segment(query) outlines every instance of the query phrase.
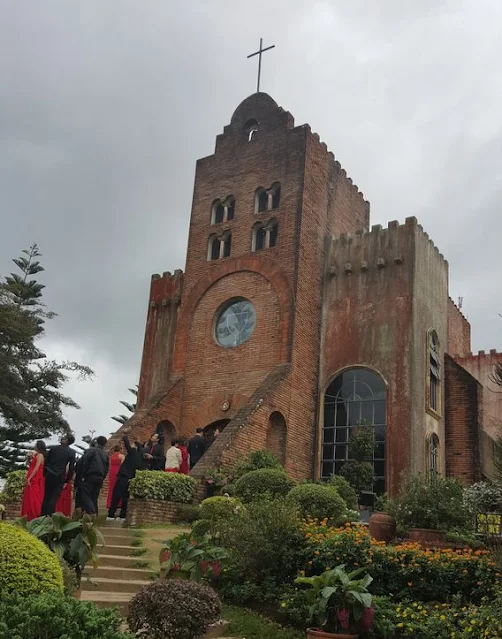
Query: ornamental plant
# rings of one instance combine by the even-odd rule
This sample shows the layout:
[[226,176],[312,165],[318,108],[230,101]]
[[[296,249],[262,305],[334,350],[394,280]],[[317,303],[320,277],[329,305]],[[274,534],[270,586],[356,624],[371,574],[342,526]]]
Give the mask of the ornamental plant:
[[5,502],[22,501],[23,493],[26,481],[27,471],[25,470],[10,471],[6,476],[5,483],[2,493],[2,498]]
[[215,591],[206,585],[188,580],[177,580],[172,579],[155,582],[142,588],[132,599],[129,604],[128,625],[133,632],[142,634],[150,639],[194,639],[202,635],[210,625],[219,620],[221,609],[221,604]]
[[502,482],[498,481],[492,482],[478,482],[464,489],[463,498],[464,507],[469,511],[473,517],[481,513],[498,513],[502,512]]
[[359,578],[367,569],[362,568],[347,574],[343,564],[314,577],[299,577],[295,580],[295,584],[303,584],[310,588],[306,592],[306,600],[309,606],[309,617],[308,621],[316,624],[324,631],[333,633],[342,632],[366,632],[370,630],[373,624],[374,610],[372,603],[372,596],[367,589],[373,580],[371,576],[367,574]]
[[321,520],[327,519],[335,524],[339,523],[347,509],[347,504],[339,494],[335,488],[327,485],[321,485],[320,484],[302,484],[293,488],[287,495],[287,501],[297,507],[302,517],[310,517]]
[[190,476],[178,473],[166,473],[162,471],[156,471],[144,470],[136,472],[136,476],[130,481],[130,495],[137,499],[151,499],[164,500],[182,503],[189,503],[192,501],[197,484],[197,480]]
[[348,446],[349,459],[341,466],[340,473],[354,489],[358,495],[364,490],[370,489],[374,476],[373,457],[375,446],[375,430],[373,426],[366,424],[362,424],[352,428],[350,434]]
[[265,498],[270,498],[272,499],[286,496],[296,483],[289,478],[283,470],[270,468],[251,471],[242,476],[235,484],[235,496],[247,503]]
[[187,578],[199,582],[203,580],[208,581],[218,579],[221,573],[223,563],[228,559],[229,554],[224,548],[214,545],[210,536],[206,535],[201,539],[195,539],[189,534],[184,533],[165,541],[159,555],[161,570],[166,578]]

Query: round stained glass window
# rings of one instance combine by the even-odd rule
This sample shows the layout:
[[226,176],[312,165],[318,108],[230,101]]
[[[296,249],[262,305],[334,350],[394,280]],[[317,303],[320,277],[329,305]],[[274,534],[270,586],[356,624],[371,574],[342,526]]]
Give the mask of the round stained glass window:
[[256,325],[256,312],[252,303],[245,299],[239,299],[232,302],[223,308],[216,317],[215,324],[215,338],[217,343],[224,348],[232,348],[238,346],[249,339]]

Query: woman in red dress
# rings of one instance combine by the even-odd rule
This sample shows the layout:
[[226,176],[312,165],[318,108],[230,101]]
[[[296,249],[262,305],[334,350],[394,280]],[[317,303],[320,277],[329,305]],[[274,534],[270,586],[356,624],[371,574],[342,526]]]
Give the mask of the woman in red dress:
[[179,440],[179,450],[181,451],[182,459],[181,465],[179,471],[180,473],[185,474],[189,474],[190,465],[189,460],[189,456],[187,446],[187,440],[183,438]]
[[62,490],[59,498],[57,502],[55,512],[60,513],[68,517],[72,516],[71,515],[72,509],[72,487],[70,482],[66,481]]
[[28,521],[40,517],[42,503],[44,495],[44,478],[43,473],[46,450],[46,444],[42,441],[37,441],[27,474],[23,495],[21,511],[21,517],[26,516]]
[[[110,462],[108,480],[108,485],[107,502],[106,506],[109,510],[111,503],[114,486],[116,485],[117,474],[121,465],[125,458],[121,451],[121,445],[116,445],[113,449],[112,454],[110,458]],[[118,507],[121,507],[121,502],[119,502]]]

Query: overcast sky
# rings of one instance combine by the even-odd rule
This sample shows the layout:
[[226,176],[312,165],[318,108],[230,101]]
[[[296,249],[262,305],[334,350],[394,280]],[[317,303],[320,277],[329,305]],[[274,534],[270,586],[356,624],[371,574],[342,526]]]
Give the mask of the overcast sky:
[[451,297],[464,296],[464,312],[473,325],[473,349],[502,349],[502,303],[499,298],[501,273],[502,131],[502,2],[498,0],[342,0],[255,0],[251,3],[240,0],[84,0],[0,0],[0,274],[11,270],[10,259],[35,240],[43,253],[45,301],[59,316],[49,324],[43,345],[50,355],[87,364],[98,373],[94,382],[69,384],[68,391],[83,407],[67,415],[76,431],[84,435],[91,427],[106,434],[115,428],[110,416],[120,411],[119,399],[129,399],[126,388],[137,383],[151,273],[184,268],[195,160],[213,152],[215,137],[227,125],[236,106],[255,89],[257,63],[245,57],[257,48],[260,37],[277,47],[263,56],[262,88],[295,117],[296,124],[310,123],[371,202],[372,224],[416,215],[450,263]]

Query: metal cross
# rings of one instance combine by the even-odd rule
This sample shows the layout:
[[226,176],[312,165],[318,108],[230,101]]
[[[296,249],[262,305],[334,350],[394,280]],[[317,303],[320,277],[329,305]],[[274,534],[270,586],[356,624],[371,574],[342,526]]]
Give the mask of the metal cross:
[[271,49],[275,48],[275,45],[272,45],[263,49],[262,47],[263,41],[262,37],[261,39],[260,37],[260,47],[258,51],[254,53],[247,56],[248,59],[252,57],[257,55],[259,56],[258,73],[257,88],[257,92],[261,91],[260,90],[261,65],[262,53]]

